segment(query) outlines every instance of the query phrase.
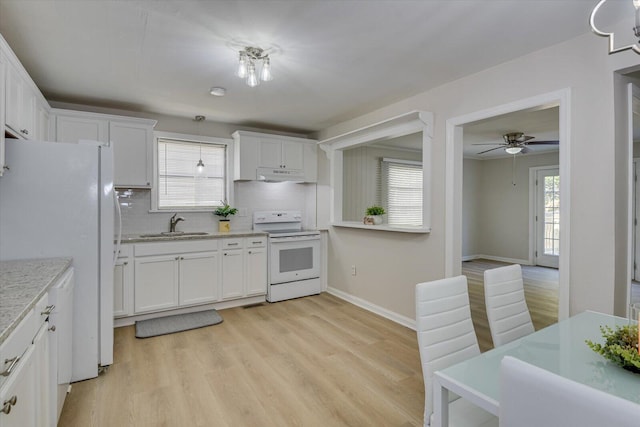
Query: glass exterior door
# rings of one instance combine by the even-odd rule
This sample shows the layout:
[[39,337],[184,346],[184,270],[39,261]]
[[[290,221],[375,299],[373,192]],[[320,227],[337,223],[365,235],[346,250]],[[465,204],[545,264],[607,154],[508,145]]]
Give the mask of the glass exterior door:
[[536,265],[558,268],[558,261],[560,250],[560,183],[559,170],[555,168],[553,169],[540,169],[536,173]]

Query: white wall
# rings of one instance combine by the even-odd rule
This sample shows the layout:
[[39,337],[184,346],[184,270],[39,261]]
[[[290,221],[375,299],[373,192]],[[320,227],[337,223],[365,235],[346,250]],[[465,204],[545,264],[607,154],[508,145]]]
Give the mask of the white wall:
[[[335,136],[413,110],[433,111],[435,119],[431,172],[433,185],[431,202],[432,232],[426,236],[331,228],[330,241],[329,286],[410,318],[415,318],[414,289],[416,283],[444,277],[445,269],[445,133],[447,119],[473,113],[538,95],[569,88],[571,92],[569,124],[571,149],[570,158],[571,213],[570,272],[570,314],[589,309],[610,313],[614,311],[615,241],[621,236],[615,234],[615,148],[613,78],[614,71],[639,64],[639,57],[632,51],[607,55],[607,40],[589,33],[586,28],[584,35],[428,91],[327,129],[318,135],[320,140]],[[350,276],[347,259],[368,260],[361,276]],[[325,211],[319,213],[319,223],[327,223],[329,217]],[[326,198],[319,204],[330,204]],[[626,31],[621,24],[617,30]]]
[[[558,152],[553,153],[521,156],[516,156],[515,187],[513,183],[513,158],[482,160],[464,159],[463,184],[463,256],[482,255],[512,259],[524,263],[528,261],[530,244],[529,227],[530,208],[529,201],[529,171],[531,167],[558,165]],[[470,252],[465,246],[465,241],[470,238],[474,241],[475,252]],[[466,237],[465,232],[471,236]]]
[[[288,182],[276,183],[269,183],[254,181],[234,183],[234,206],[246,212],[246,214],[239,213],[230,217],[232,230],[251,230],[253,212],[263,210],[299,210],[303,212],[303,228],[316,228],[316,184],[300,184]],[[119,198],[121,206],[122,216],[123,234],[133,234],[156,233],[169,230],[169,219],[174,212],[149,212],[151,201],[151,192],[147,190],[132,190],[124,193],[120,190]],[[183,231],[198,231],[217,232],[219,218],[210,212],[179,212],[179,216],[184,217],[185,221],[178,224],[177,229]]]
[[462,223],[462,255],[463,259],[482,253],[479,235],[479,222],[480,210],[479,205],[482,195],[482,187],[481,183],[483,166],[484,160],[463,159],[463,200]]

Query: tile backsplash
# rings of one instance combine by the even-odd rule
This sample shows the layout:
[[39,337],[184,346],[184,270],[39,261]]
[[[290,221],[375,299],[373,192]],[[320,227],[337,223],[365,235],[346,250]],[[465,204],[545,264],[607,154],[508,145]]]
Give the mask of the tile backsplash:
[[[240,213],[230,217],[232,229],[237,230],[251,230],[253,212],[264,210],[300,210],[303,214],[303,228],[316,228],[316,184],[300,184],[288,182],[270,183],[255,181],[234,182],[234,196],[233,206],[239,209]],[[147,190],[130,190],[118,189],[118,194],[122,215],[122,231],[123,235],[161,232],[169,230],[169,220],[174,212],[150,212],[151,202],[151,192]],[[178,215],[186,219],[178,224],[177,229],[183,231],[217,231],[219,218],[209,212],[179,212]]]

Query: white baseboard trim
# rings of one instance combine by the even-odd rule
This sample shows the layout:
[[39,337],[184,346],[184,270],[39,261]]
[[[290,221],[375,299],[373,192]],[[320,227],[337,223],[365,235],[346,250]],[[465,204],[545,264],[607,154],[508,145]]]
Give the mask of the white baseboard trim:
[[413,330],[416,330],[416,324],[415,320],[409,318],[391,311],[345,292],[329,286],[327,290],[328,293],[333,295],[357,306],[376,314],[388,319]]
[[502,262],[514,264],[529,265],[533,265],[529,260],[525,259],[519,259],[502,257],[480,254],[475,255],[462,256],[462,261],[469,261],[477,259],[484,259]]

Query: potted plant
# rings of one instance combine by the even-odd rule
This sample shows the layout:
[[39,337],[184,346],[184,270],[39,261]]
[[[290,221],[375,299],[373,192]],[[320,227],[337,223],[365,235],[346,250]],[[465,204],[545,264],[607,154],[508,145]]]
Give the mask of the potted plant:
[[381,206],[374,205],[367,208],[366,209],[364,221],[365,224],[376,225],[382,224],[382,217],[385,213],[385,209]]
[[225,202],[222,202],[222,206],[218,207],[213,213],[214,215],[222,217],[219,221],[219,232],[230,232],[230,221],[227,217],[231,215],[235,215],[238,211],[237,208],[233,208]]

